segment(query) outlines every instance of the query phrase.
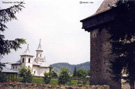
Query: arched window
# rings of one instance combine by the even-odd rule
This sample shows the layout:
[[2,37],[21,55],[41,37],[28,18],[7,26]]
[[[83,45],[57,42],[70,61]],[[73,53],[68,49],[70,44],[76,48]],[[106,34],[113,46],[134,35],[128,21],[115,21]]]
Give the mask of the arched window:
[[30,63],[30,57],[28,60],[28,63]]
[[24,63],[24,57],[22,60],[22,63]]

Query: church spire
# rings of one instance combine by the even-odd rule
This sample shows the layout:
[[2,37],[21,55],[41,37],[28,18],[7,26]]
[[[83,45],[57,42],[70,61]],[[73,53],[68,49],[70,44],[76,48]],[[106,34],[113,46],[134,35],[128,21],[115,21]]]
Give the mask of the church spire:
[[41,40],[40,38],[39,44],[37,50],[42,50],[41,45]]
[[24,55],[31,55],[32,56],[32,54],[30,52],[29,48],[29,44],[27,44],[27,47],[23,54]]

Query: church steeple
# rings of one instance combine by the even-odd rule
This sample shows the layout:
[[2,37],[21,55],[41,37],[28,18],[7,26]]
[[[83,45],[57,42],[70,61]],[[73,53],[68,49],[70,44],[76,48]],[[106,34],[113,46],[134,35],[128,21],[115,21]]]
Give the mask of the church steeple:
[[29,44],[27,44],[27,48],[26,49],[22,55],[34,56],[30,53],[29,47]]
[[40,39],[38,47],[36,51],[36,60],[35,58],[36,62],[40,62],[42,59],[42,53],[43,51],[41,47],[41,39]]
[[40,38],[39,44],[37,50],[42,50],[43,51],[41,47],[41,40]]

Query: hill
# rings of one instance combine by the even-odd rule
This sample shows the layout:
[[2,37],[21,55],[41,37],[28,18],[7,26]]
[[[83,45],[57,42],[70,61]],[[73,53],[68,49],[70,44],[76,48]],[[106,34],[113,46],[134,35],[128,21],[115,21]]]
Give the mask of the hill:
[[90,69],[90,62],[84,62],[86,63],[82,63],[80,64],[74,65],[67,63],[58,63],[52,64],[53,68],[53,72],[54,71],[59,74],[61,69],[63,68],[67,68],[69,70],[70,74],[72,74],[74,70],[75,65],[77,69],[81,69],[86,70]]

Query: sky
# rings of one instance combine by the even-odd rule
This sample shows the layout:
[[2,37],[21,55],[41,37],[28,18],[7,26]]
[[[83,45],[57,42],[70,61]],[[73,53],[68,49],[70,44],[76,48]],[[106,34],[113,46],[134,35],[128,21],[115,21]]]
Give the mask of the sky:
[[[17,50],[17,51],[12,50],[10,54],[6,55],[4,55],[1,61],[4,62],[8,62],[13,63],[19,60],[20,60],[20,55],[26,50],[27,46],[28,43],[29,45],[30,52],[34,55],[33,61],[36,55],[36,50],[38,46],[40,38],[41,40],[41,45],[43,50],[43,58],[45,55],[46,61],[49,65],[50,64],[61,62],[66,62],[72,64],[79,64],[85,62],[90,61],[90,33],[86,32],[82,27],[82,23],[79,21],[95,13],[98,8],[101,4],[103,0],[52,0],[22,0],[25,2],[23,10],[16,14],[17,18],[17,20],[13,20],[7,23],[6,24],[8,28],[3,34],[5,35],[5,39],[14,40],[12,39],[18,38],[22,38],[26,39],[27,44],[21,45],[22,48]],[[17,3],[4,3],[4,1],[7,2],[22,1],[20,0],[0,0],[0,9],[4,9],[10,6],[12,6],[16,4]],[[79,3],[81,2],[89,2],[87,3]]]

